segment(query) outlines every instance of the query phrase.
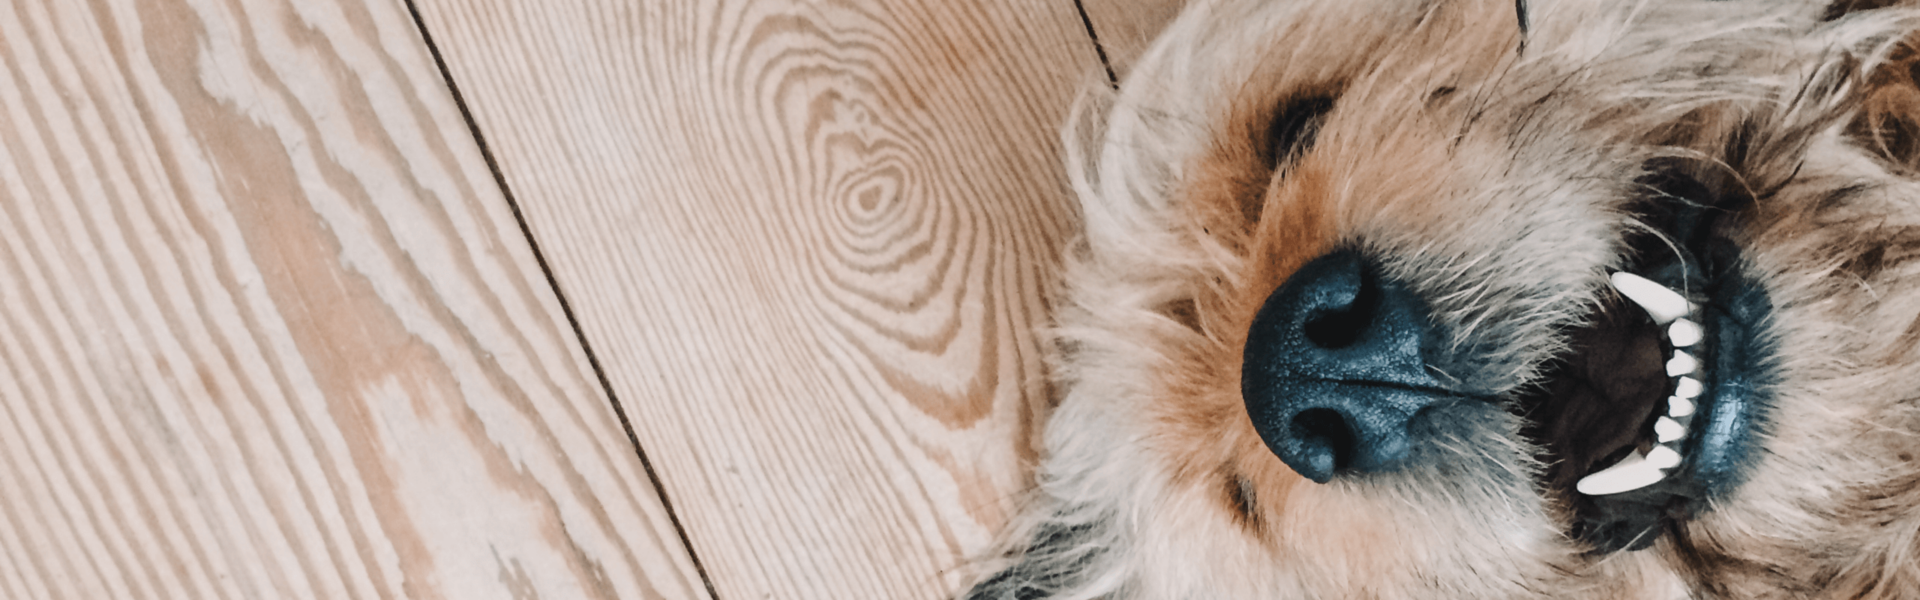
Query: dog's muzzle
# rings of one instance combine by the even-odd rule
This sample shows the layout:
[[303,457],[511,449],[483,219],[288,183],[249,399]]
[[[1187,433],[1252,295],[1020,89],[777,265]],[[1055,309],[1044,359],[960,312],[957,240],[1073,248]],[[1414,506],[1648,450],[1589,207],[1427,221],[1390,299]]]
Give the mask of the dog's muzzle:
[[1393,471],[1407,460],[1413,445],[1411,423],[1424,410],[1462,397],[1429,374],[1424,355],[1436,336],[1424,301],[1384,273],[1360,251],[1345,248],[1316,258],[1294,273],[1263,305],[1250,329],[1245,350],[1241,385],[1244,400],[1256,430],[1274,453],[1299,474],[1322,484],[1347,472]]
[[[1240,389],[1253,426],[1271,451],[1297,473],[1316,482],[1402,469],[1432,441],[1436,420],[1468,399],[1503,407],[1522,419],[1520,437],[1536,447],[1543,492],[1568,510],[1569,534],[1601,553],[1647,548],[1672,524],[1684,523],[1739,485],[1766,423],[1776,362],[1766,329],[1773,307],[1764,289],[1743,267],[1739,249],[1713,223],[1731,213],[1722,201],[1645,203],[1637,219],[1658,229],[1628,236],[1624,264],[1609,274],[1610,290],[1599,290],[1590,316],[1565,328],[1566,345],[1557,355],[1543,359],[1539,379],[1489,398],[1433,369],[1434,358],[1446,353],[1426,302],[1366,253],[1348,246],[1312,260],[1296,271],[1267,298],[1248,329]],[[1709,187],[1681,174],[1647,183],[1664,197],[1714,199]]]

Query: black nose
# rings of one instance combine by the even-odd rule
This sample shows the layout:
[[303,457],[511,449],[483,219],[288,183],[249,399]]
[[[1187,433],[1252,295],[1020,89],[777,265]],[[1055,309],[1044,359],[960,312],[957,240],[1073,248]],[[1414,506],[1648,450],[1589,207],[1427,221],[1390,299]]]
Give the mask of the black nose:
[[1320,256],[1297,271],[1267,299],[1251,326],[1244,356],[1242,391],[1253,424],[1271,450],[1299,474],[1322,484],[1341,473],[1390,471],[1403,464],[1414,443],[1410,423],[1421,410],[1456,396],[1429,373],[1425,356],[1432,346],[1433,330],[1424,302],[1407,288],[1388,277],[1359,251],[1347,249]]

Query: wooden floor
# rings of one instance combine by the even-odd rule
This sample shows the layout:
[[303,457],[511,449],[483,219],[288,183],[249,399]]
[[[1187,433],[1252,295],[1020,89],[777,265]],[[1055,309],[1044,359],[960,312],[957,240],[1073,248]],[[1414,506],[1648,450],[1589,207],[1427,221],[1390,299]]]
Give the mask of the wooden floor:
[[964,561],[985,549],[1024,485],[1049,395],[1032,329],[1044,323],[1057,252],[1075,231],[1055,133],[1076,90],[1119,71],[1179,2],[1111,0],[561,1],[463,0],[25,0],[0,4],[0,597],[65,599],[940,598],[958,589]]

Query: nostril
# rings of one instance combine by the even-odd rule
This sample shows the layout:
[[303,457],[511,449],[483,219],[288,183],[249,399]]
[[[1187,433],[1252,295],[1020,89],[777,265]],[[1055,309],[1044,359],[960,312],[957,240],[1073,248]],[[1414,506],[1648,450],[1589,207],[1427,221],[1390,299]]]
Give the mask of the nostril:
[[1375,262],[1355,249],[1339,249],[1312,260],[1294,271],[1267,299],[1249,325],[1241,372],[1241,391],[1250,421],[1270,450],[1297,473],[1321,484],[1344,472],[1386,472],[1399,468],[1414,446],[1409,422],[1422,408],[1453,397],[1446,385],[1434,378],[1426,355],[1435,337],[1424,301]]
[[1314,463],[1315,470],[1325,473],[1331,473],[1348,469],[1352,464],[1358,448],[1356,435],[1344,416],[1337,410],[1326,408],[1310,408],[1300,412],[1292,419],[1292,433],[1301,443],[1307,454],[1304,458]]
[[1308,342],[1321,349],[1336,350],[1350,346],[1357,342],[1374,320],[1378,311],[1379,291],[1370,278],[1362,276],[1359,289],[1350,301],[1343,306],[1333,306],[1321,307],[1320,311],[1310,316],[1302,326],[1303,332]]
[[1303,332],[1309,342],[1318,348],[1336,350],[1350,346],[1357,341],[1370,320],[1355,307],[1350,306],[1340,309],[1330,310],[1312,317],[1303,325]]

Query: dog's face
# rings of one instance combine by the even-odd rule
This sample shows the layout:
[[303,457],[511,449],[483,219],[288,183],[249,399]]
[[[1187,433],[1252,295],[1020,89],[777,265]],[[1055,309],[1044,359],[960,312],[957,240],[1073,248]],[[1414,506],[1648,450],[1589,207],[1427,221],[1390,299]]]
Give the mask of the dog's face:
[[1083,98],[1067,141],[1088,231],[1070,262],[1057,330],[1063,400],[1052,416],[1036,495],[1010,533],[1007,561],[970,592],[976,598],[1457,598],[1906,597],[1920,587],[1920,194],[1912,40],[1920,19],[1897,8],[1782,1],[1427,0],[1196,0],[1145,56],[1120,91]]

